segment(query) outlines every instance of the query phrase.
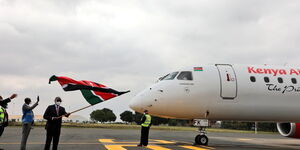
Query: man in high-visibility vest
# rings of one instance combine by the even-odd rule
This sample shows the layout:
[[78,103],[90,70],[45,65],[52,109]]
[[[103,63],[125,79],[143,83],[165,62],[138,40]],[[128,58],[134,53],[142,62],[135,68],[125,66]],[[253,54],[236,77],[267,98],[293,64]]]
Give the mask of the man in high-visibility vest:
[[148,110],[145,110],[144,113],[143,117],[141,119],[141,135],[140,144],[136,146],[142,147],[143,146],[147,146],[148,144],[149,130],[152,123],[151,122],[151,117],[148,113]]
[[0,110],[0,136],[2,136],[3,132],[5,127],[8,126],[8,115],[5,109],[6,109],[9,102],[11,102],[11,100],[17,97],[17,94],[13,94],[8,98],[3,100],[2,96],[0,96],[0,107],[1,105]]
[[0,136],[1,136],[4,130],[5,125],[4,127],[5,119],[5,109],[2,107],[0,107],[0,125],[1,123],[0,128],[0,133],[1,131]]

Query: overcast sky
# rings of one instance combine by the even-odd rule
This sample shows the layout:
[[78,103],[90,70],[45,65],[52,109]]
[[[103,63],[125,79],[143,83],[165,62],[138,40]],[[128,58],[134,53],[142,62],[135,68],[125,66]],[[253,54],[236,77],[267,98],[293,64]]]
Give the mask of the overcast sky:
[[300,1],[296,0],[170,0],[63,0],[56,1],[50,0],[0,0],[0,95],[6,98],[13,93],[18,93],[19,97],[13,100],[8,109],[11,115],[21,115],[21,108],[25,97],[30,97],[35,101],[37,95],[40,95],[41,101],[39,106],[34,110],[35,114],[43,114],[47,106],[51,104],[56,96],[61,96],[63,100],[62,104],[68,112],[88,105],[79,91],[69,92],[64,92],[58,83],[54,82],[49,85],[48,80],[51,75],[66,76],[79,80],[91,80],[111,87],[117,90],[131,90],[132,92],[97,105],[76,114],[89,118],[91,111],[106,107],[111,109],[117,114],[129,109],[128,104],[131,98],[139,92],[156,81],[159,77],[179,68],[187,66],[198,66],[202,64],[219,63],[260,64],[293,64],[297,65],[300,59],[299,53],[300,41]]

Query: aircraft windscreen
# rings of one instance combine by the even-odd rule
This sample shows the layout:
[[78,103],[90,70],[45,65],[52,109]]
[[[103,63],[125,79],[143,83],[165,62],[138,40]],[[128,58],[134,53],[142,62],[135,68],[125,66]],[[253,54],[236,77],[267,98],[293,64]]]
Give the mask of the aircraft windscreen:
[[179,72],[175,72],[168,74],[160,79],[161,80],[173,80],[176,76],[178,73]]
[[193,80],[192,73],[193,72],[187,71],[184,71],[180,72],[180,73],[177,78],[179,80]]

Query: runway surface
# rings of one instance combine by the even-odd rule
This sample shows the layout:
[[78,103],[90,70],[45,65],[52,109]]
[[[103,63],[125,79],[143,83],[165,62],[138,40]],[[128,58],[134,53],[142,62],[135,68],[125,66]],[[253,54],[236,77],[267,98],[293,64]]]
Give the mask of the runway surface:
[[[60,140],[59,149],[68,150],[80,150],[84,149],[89,150],[141,150],[139,149],[148,150],[210,150],[214,149],[219,150],[238,150],[242,149],[247,150],[252,150],[273,149],[277,150],[296,149],[300,149],[300,139],[291,139],[283,137],[278,134],[257,134],[225,133],[208,133],[209,141],[209,146],[194,146],[192,145],[197,132],[189,131],[176,131],[154,130],[150,130],[150,145],[146,148],[135,147],[139,143],[140,130],[114,129],[103,129],[81,128],[62,128]],[[7,127],[0,139],[0,148],[7,150],[13,150],[20,149],[21,131],[21,127]],[[45,136],[46,133],[44,129],[40,127],[36,127],[32,131],[29,137],[27,147],[28,150],[40,150],[44,148]]]

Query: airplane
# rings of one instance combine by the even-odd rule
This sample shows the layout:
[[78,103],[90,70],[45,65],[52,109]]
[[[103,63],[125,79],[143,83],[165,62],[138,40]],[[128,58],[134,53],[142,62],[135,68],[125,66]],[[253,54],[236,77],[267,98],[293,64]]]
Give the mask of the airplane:
[[[225,121],[226,120],[265,122],[277,122],[277,128],[280,134],[286,137],[300,138],[300,67],[287,66],[265,65],[217,64],[204,65],[188,67],[177,70],[164,76],[157,82],[136,95],[130,102],[129,106],[134,110],[138,112],[143,112],[143,110],[148,110],[149,114],[166,118],[189,119],[189,120],[196,119],[213,120]],[[199,127],[200,134],[195,137],[195,144],[204,145],[208,145],[208,137],[206,136],[205,128],[207,124]]]

